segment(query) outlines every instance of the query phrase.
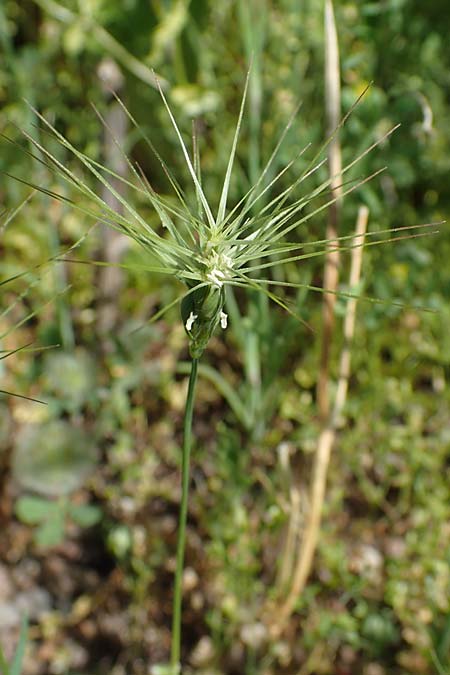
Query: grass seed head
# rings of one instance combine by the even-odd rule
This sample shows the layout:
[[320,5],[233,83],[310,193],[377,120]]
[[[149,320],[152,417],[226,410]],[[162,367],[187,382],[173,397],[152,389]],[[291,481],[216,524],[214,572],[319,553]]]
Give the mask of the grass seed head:
[[[270,170],[293,119],[289,121],[271,156],[257,181],[231,210],[226,207],[239,134],[243,117],[249,78],[248,73],[217,210],[209,202],[202,187],[198,143],[194,142],[194,160],[190,155],[162,89],[160,94],[178,140],[196,193],[197,211],[193,212],[183,191],[162,158],[122,102],[117,99],[126,114],[160,162],[178,199],[176,205],[155,192],[145,175],[126,155],[114,139],[129,168],[129,176],[122,177],[87,156],[75,147],[37,111],[33,110],[44,126],[66,150],[76,157],[90,173],[120,203],[120,212],[110,207],[106,200],[30,134],[23,132],[37,154],[29,153],[56,173],[83,197],[78,201],[25,181],[28,185],[129,236],[158,260],[160,264],[146,267],[149,272],[172,275],[181,281],[187,290],[174,302],[159,312],[153,319],[181,300],[181,317],[189,340],[192,357],[200,357],[217,326],[226,327],[227,317],[224,311],[226,287],[231,286],[258,290],[298,318],[285,302],[268,290],[275,281],[261,278],[261,271],[324,253],[329,242],[320,240],[321,251],[298,254],[307,244],[287,240],[287,235],[329,207],[335,200],[329,190],[336,176],[329,176],[316,187],[298,197],[298,188],[327,162],[320,157],[350,113],[345,116],[339,126],[290,185],[274,197],[269,196],[281,178],[307,149],[309,145],[269,180]],[[151,226],[148,222],[114,185],[117,180],[149,200],[161,221],[162,231]],[[395,128],[364,150],[340,171],[341,178],[376,146],[383,142]],[[345,181],[339,197],[344,196],[375,176],[377,172],[356,181]],[[285,286],[302,287],[323,290],[306,285],[283,282]],[[344,241],[349,238],[345,236],[338,239]]]

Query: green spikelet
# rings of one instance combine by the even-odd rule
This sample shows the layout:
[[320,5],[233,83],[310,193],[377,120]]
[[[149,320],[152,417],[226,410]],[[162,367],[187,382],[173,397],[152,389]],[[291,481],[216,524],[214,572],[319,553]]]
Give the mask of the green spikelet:
[[205,349],[216,327],[220,323],[225,327],[223,323],[226,317],[223,311],[225,300],[225,292],[223,287],[218,287],[213,285],[207,286],[203,285],[185,296],[181,303],[181,316],[189,339],[190,353],[193,358],[199,358]]

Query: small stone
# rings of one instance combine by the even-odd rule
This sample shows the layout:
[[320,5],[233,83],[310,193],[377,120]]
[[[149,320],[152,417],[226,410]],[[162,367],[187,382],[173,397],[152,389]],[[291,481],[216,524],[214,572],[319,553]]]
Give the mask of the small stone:
[[192,652],[191,651],[190,660],[191,664],[196,667],[202,667],[208,664],[214,657],[215,652],[212,640],[207,636],[203,636],[199,641]]
[[10,628],[14,628],[19,626],[21,621],[21,616],[20,612],[16,606],[12,604],[6,603],[0,603],[0,625],[3,630]]
[[188,592],[192,590],[198,585],[199,579],[197,572],[191,567],[187,567],[183,573],[183,591]]
[[15,601],[15,605],[21,616],[22,615],[27,615],[30,619],[39,620],[43,614],[49,611],[51,607],[51,596],[44,588],[35,588],[18,594],[16,595]]
[[124,516],[133,516],[136,511],[137,505],[136,507],[136,502],[134,498],[127,496],[123,496],[119,502],[119,506],[121,511]]
[[378,664],[374,663],[370,663],[365,666],[363,671],[363,675],[386,675],[386,672],[384,668]]
[[384,558],[378,549],[371,545],[364,544],[357,547],[351,558],[350,566],[352,570],[363,576],[373,583],[377,582],[382,570]]
[[199,591],[196,591],[191,594],[190,603],[193,610],[200,611],[204,606],[204,598],[203,594]]
[[394,559],[400,559],[404,556],[406,549],[406,543],[404,539],[400,537],[390,537],[385,540],[385,547],[386,555]]
[[247,624],[242,627],[240,634],[242,640],[244,644],[253,648],[253,649],[257,649],[262,646],[265,641],[267,637],[267,632],[266,628],[263,623],[258,622],[254,622],[256,623]]

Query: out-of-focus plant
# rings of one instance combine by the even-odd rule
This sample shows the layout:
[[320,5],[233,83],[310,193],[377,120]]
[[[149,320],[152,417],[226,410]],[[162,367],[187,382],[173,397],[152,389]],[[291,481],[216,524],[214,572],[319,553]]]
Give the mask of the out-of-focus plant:
[[[352,537],[374,531],[382,538],[403,525],[415,530],[407,515],[418,504],[417,477],[427,473],[441,485],[446,465],[440,449],[448,446],[446,392],[441,387],[448,375],[450,347],[446,330],[449,242],[442,237],[438,246],[403,242],[366,256],[365,279],[371,293],[386,300],[397,298],[431,305],[442,312],[440,316],[403,313],[395,305],[366,305],[358,324],[352,385],[356,393],[347,404],[348,427],[340,434],[341,453],[330,471],[329,517]],[[380,187],[365,183],[357,196],[370,206],[372,229],[419,222],[422,217],[440,219],[448,207],[449,116],[447,103],[449,43],[446,32],[447,3],[420,3],[414,0],[370,4],[342,3],[336,8],[342,43],[344,107],[348,107],[367,81],[376,80],[369,97],[347,123],[342,146],[347,159],[368,138],[375,138],[396,120],[403,126],[383,148],[383,160],[390,168]],[[88,4],[94,19],[139,59],[157,58],[154,64],[172,85],[168,95],[179,120],[197,113],[206,142],[202,155],[208,195],[218,191],[218,176],[226,164],[227,138],[237,106],[236,65],[242,62],[242,35],[235,4],[194,1],[183,14],[178,3],[107,3]],[[30,119],[21,105],[21,95],[35,102],[36,108],[54,120],[75,146],[97,158],[99,134],[85,102],[99,100],[96,70],[105,53],[91,32],[83,30],[80,15],[71,25],[46,12],[27,12],[28,4],[10,0],[0,7],[9,15],[0,28],[11,33],[17,75],[8,72],[6,59],[2,61],[1,120],[8,116],[28,126]],[[261,156],[265,157],[274,132],[294,105],[294,90],[304,102],[301,122],[293,124],[287,144],[277,155],[281,167],[293,145],[306,137],[316,142],[322,132],[321,18],[315,3],[284,2],[282,6],[269,0],[256,4],[258,21],[267,12],[266,37],[262,67]],[[311,337],[298,350],[289,350],[282,341],[277,357],[288,359],[289,375],[277,388],[263,381],[276,400],[275,415],[258,461],[246,467],[251,479],[261,460],[277,477],[271,450],[288,433],[294,445],[293,467],[308,461],[314,429],[313,393],[316,364]],[[430,534],[422,548],[409,536],[405,561],[388,561],[385,580],[368,593],[385,593],[403,629],[414,627],[410,651],[421,651],[416,636],[426,634],[428,595],[414,592],[435,587],[429,573],[429,561],[442,556],[437,540],[430,536],[446,523],[443,491],[432,488],[423,510],[433,512],[430,526],[419,530],[418,541]],[[170,139],[168,127],[155,104],[156,91],[127,76],[127,104],[157,140],[176,175],[183,179],[182,154]],[[316,573],[297,606],[301,614],[319,585],[324,613],[333,618],[335,597],[348,588],[344,572],[346,549],[339,569],[334,569],[324,552],[331,537],[327,526],[323,528]],[[129,395],[135,384],[104,401],[106,428],[122,425],[125,448],[132,443],[132,413],[144,416],[144,406]],[[139,269],[128,269],[133,291],[120,300],[129,313],[143,297],[158,297],[162,305],[172,297],[174,283],[161,288]],[[263,368],[272,367],[273,345],[296,327],[294,318],[285,316],[266,325],[252,306],[250,320],[267,345],[262,358]],[[22,256],[35,255],[44,217],[35,215],[21,222]],[[239,397],[241,426],[253,433],[255,421],[246,412],[247,403],[255,398],[250,377],[231,388]],[[128,142],[160,194],[163,189],[163,172],[131,135]],[[282,271],[279,278],[298,282],[319,277],[314,258]],[[72,306],[94,316],[89,304],[96,288],[78,276]],[[234,354],[241,350],[237,332],[250,339],[249,321],[234,321],[227,292],[230,323],[227,346]],[[215,551],[220,548],[221,522],[228,523],[228,511],[214,510],[209,523]],[[312,295],[295,298],[302,317],[317,326],[316,306]],[[437,608],[432,627],[437,645],[445,650],[445,608]],[[1,155],[3,164],[28,170],[14,147]],[[230,454],[252,450],[228,428],[230,440],[225,449]],[[234,557],[225,553],[220,559],[219,577],[233,575]],[[319,641],[326,643],[326,633],[314,636],[307,615],[303,624],[311,649]],[[411,449],[414,438],[414,462],[398,465],[402,444]],[[233,200],[247,182],[238,164],[238,179],[230,187]],[[254,340],[248,339],[248,373],[255,374]],[[234,364],[224,358],[217,366],[225,383]],[[304,237],[315,238],[324,221],[317,217]],[[245,167],[249,143],[244,132],[239,161]],[[354,204],[347,200],[343,222],[354,221]],[[253,570],[246,578],[255,591],[262,575]],[[226,483],[231,502],[235,474],[230,468]],[[330,673],[338,668],[330,655],[321,668]],[[415,461],[419,454],[436,460],[428,467]],[[378,166],[375,154],[366,158],[369,173]],[[347,500],[335,498],[345,484],[352,496]],[[264,536],[267,515],[261,511],[259,539]],[[350,506],[354,498],[365,515],[356,517]],[[210,377],[209,366],[201,362],[198,376]],[[421,584],[410,572],[413,561],[419,569]],[[302,389],[299,399],[291,384],[290,374]],[[342,645],[351,631],[335,631]],[[217,388],[231,407],[232,399],[217,382]],[[83,228],[85,223],[71,215],[70,224]],[[1,193],[20,189],[5,182]],[[47,331],[47,322],[39,320],[36,330]],[[389,514],[386,522],[377,522],[378,512]],[[418,416],[430,421],[418,428]],[[160,38],[153,43],[153,32],[157,26]],[[90,326],[79,338],[90,339]],[[9,263],[16,251],[5,250]],[[115,492],[124,486],[119,475]],[[342,313],[346,298],[336,304]],[[288,172],[279,181],[285,188]],[[139,259],[135,250],[127,261]],[[62,0],[59,7],[75,7]]]
[[12,459],[13,474],[17,483],[23,490],[30,491],[36,494],[25,494],[16,499],[15,510],[16,516],[25,524],[37,526],[34,535],[34,540],[39,546],[46,547],[55,546],[62,542],[65,536],[68,522],[72,522],[84,528],[94,525],[101,518],[101,511],[97,506],[88,504],[79,504],[71,498],[71,494],[83,485],[96,464],[96,448],[85,432],[79,430],[66,420],[50,419],[36,424],[30,424],[23,426],[17,437]]
[[[28,283],[22,291],[11,298],[0,311],[0,362],[9,357],[20,352],[31,351],[35,351],[39,349],[30,344],[26,344],[16,347],[7,349],[3,349],[3,343],[10,335],[13,331],[17,330],[24,324],[32,319],[40,310],[36,309],[26,312],[25,316],[18,319],[14,318],[10,321],[10,315],[13,315],[17,305],[26,297],[36,283],[36,280]],[[26,205],[32,197],[33,192],[16,208],[1,214],[0,231],[2,235],[11,222],[20,212]],[[0,280],[0,287],[4,294],[7,286],[30,276],[30,270],[17,272]],[[0,394],[18,397],[41,402],[18,393],[14,393],[0,389]]]
[[95,466],[96,460],[96,449],[95,444],[85,431],[78,429],[68,421],[55,419],[51,419],[37,424],[24,425],[18,434],[13,456],[13,474],[20,486],[46,496],[56,496],[67,495],[82,485]]
[[88,528],[98,523],[103,513],[98,507],[88,504],[79,504],[72,502],[66,497],[53,501],[38,496],[24,495],[17,500],[15,506],[15,512],[18,518],[24,523],[36,527],[33,537],[36,544],[42,547],[50,547],[59,545],[64,539],[68,522],[72,522],[82,528]]

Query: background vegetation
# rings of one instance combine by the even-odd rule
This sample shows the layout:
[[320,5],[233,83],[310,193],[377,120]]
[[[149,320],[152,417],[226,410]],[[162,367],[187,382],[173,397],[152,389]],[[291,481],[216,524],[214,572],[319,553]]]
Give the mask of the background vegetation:
[[[313,573],[287,631],[274,641],[268,638],[261,618],[266,601],[277,596],[277,569],[288,517],[290,489],[294,483],[306,493],[319,426],[315,406],[322,294],[304,291],[289,295],[313,333],[275,306],[240,295],[228,330],[211,342],[198,390],[185,589],[183,653],[190,672],[201,674],[299,674],[430,675],[450,672],[449,542],[450,354],[450,241],[445,225],[437,236],[374,247],[364,252],[363,291],[386,302],[359,304],[349,397],[330,472],[325,516]],[[34,194],[1,232],[2,279],[32,270],[2,288],[0,327],[2,350],[33,346],[0,361],[3,389],[46,401],[46,405],[0,395],[1,492],[0,641],[12,653],[24,611],[30,617],[30,637],[24,671],[27,675],[66,673],[72,675],[139,674],[167,656],[179,488],[180,423],[184,406],[187,341],[176,309],[153,325],[145,321],[180,292],[177,283],[142,272],[143,254],[53,199]],[[218,199],[250,55],[254,57],[254,72],[232,194],[238,200],[267,160],[298,100],[303,104],[279,156],[279,168],[310,141],[316,149],[324,138],[323,13],[319,2],[113,0],[5,0],[0,5],[0,128],[21,147],[2,141],[0,170],[57,191],[65,190],[30,151],[20,127],[59,154],[62,163],[81,171],[39,128],[25,97],[82,151],[122,172],[124,168],[91,104],[100,109],[114,133],[160,193],[171,192],[160,165],[121,114],[110,90],[118,92],[181,182],[187,184],[186,169],[150,71],[159,73],[182,129],[189,135],[193,117],[199,132],[206,190]],[[450,124],[450,6],[442,0],[383,0],[335,3],[341,58],[344,113],[371,80],[374,84],[341,133],[344,160],[348,161],[399,121],[402,126],[384,145],[368,156],[353,178],[387,164],[388,171],[344,201],[341,234],[352,233],[358,205],[369,206],[371,231],[445,219],[449,214]],[[321,285],[323,257],[295,265],[275,278]],[[14,209],[31,193],[22,183],[2,177],[0,196],[3,208]],[[78,243],[68,258],[80,260],[123,260],[126,270],[64,261],[42,264]],[[305,242],[324,238],[326,213],[297,233]],[[156,214],[142,201],[140,208],[155,225]],[[339,355],[340,331],[336,331],[334,359]],[[433,314],[414,309],[418,304],[436,310]],[[336,311],[342,316],[346,301],[340,298]]]

